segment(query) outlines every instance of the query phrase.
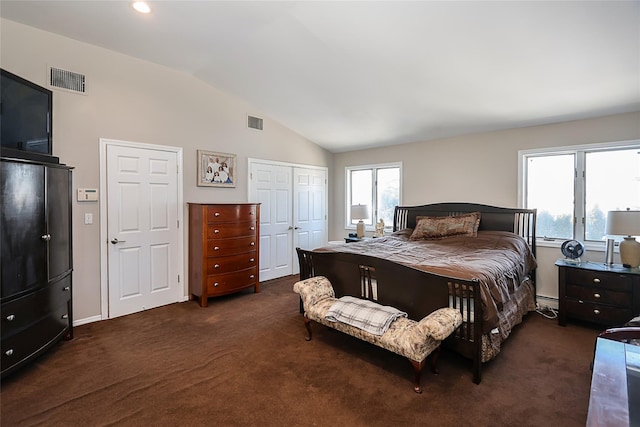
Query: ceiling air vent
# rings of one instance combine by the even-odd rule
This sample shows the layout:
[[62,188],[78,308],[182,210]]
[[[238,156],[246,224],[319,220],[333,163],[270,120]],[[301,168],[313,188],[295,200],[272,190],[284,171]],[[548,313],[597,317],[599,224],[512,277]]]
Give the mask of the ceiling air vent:
[[53,67],[49,67],[49,85],[52,87],[61,89],[80,94],[86,94],[85,81],[85,75]]
[[263,130],[263,119],[257,117],[249,116],[248,117],[248,127],[254,129]]

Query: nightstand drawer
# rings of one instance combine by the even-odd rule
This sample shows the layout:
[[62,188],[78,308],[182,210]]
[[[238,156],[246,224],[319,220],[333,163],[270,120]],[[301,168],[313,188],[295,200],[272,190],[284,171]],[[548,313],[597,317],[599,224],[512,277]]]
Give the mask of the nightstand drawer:
[[566,299],[566,315],[572,318],[590,322],[608,325],[621,325],[630,320],[634,316],[631,308],[626,309],[589,302],[570,299]]
[[615,305],[622,308],[627,308],[631,309],[632,305],[632,294],[629,292],[624,292],[607,289],[605,286],[581,286],[567,283],[565,297],[602,304]]
[[633,278],[629,275],[607,272],[603,272],[570,268],[566,272],[566,280],[567,284],[593,285],[596,286],[605,287],[612,290],[631,292]]

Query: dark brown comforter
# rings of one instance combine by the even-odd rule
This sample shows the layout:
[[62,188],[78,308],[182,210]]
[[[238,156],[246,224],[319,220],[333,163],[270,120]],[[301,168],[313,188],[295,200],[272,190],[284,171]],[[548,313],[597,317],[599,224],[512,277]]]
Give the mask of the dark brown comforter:
[[316,251],[346,252],[363,254],[386,259],[443,276],[468,280],[477,279],[481,284],[484,327],[491,329],[498,325],[498,313],[524,279],[537,265],[529,246],[521,237],[513,233],[498,231],[479,231],[477,237],[459,236],[448,237],[441,240],[431,240],[409,241],[411,230],[404,230],[385,237],[370,239],[359,242],[329,246],[317,249]]

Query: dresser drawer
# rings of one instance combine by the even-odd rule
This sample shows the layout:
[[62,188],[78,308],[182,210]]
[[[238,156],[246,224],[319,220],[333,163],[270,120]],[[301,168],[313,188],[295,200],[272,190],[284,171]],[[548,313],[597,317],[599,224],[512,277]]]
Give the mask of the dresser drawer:
[[52,311],[57,309],[61,306],[66,306],[71,297],[70,287],[71,285],[71,275],[33,293],[9,302],[2,304],[2,315],[1,319],[2,335],[3,340],[8,336],[37,322],[48,315]]
[[256,236],[256,224],[255,220],[250,222],[240,222],[232,224],[210,224],[207,228],[207,238],[212,239],[223,239],[232,237],[251,236]]
[[566,272],[566,284],[573,284],[592,285],[604,287],[611,290],[631,292],[632,287],[633,278],[628,275],[614,273],[593,271],[580,269],[568,268]]
[[211,223],[222,222],[232,222],[240,220],[245,220],[249,218],[257,218],[256,212],[257,210],[256,205],[217,205],[213,206],[206,207],[207,213],[206,211],[207,222]]
[[621,325],[630,320],[634,315],[631,309],[621,308],[594,303],[585,301],[581,302],[577,300],[566,299],[566,316],[590,322],[608,325]]
[[69,329],[69,323],[67,305],[63,304],[55,310],[28,327],[6,338],[2,337],[1,348],[1,367],[3,374],[10,370],[20,363],[29,360],[35,355],[43,351],[61,338]]
[[244,254],[221,257],[209,258],[207,261],[207,275],[225,273],[242,270],[256,266],[257,253],[254,251]]
[[632,295],[630,292],[626,292],[611,290],[603,286],[582,286],[571,284],[567,284],[565,297],[602,304],[615,305],[624,308],[632,309]]
[[214,239],[207,241],[207,254],[211,257],[225,256],[246,253],[255,251],[257,247],[257,236],[250,236],[247,237],[223,239]]
[[249,269],[223,274],[209,275],[207,278],[207,293],[209,296],[218,295],[235,292],[255,284],[257,281],[258,276],[257,269],[254,267]]

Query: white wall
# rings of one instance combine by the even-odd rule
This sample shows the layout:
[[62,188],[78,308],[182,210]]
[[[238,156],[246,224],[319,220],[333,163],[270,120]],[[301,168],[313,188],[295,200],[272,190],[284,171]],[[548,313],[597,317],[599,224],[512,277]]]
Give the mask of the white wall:
[[[332,155],[306,139],[273,121],[241,100],[228,95],[187,74],[3,19],[0,23],[0,67],[45,87],[47,66],[53,66],[83,74],[87,76],[87,96],[54,90],[53,119],[53,152],[62,162],[75,167],[73,175],[73,189],[80,187],[99,188],[99,138],[184,147],[184,202],[247,202],[247,157],[321,166],[331,166]],[[74,320],[79,321],[100,316],[100,268],[99,205],[73,202]],[[212,150],[237,154],[237,188],[196,187],[196,149]],[[264,117],[264,131],[260,132],[246,127],[247,114]],[[83,225],[84,213],[93,213],[94,225]]]
[[[344,168],[348,166],[403,161],[403,184],[402,205],[416,205],[437,202],[473,202],[510,207],[518,206],[517,194],[518,150],[640,139],[640,112],[599,118],[471,135],[425,142],[336,154],[333,165],[333,203],[330,213],[331,225],[329,240],[338,240],[347,235],[344,225],[345,175]],[[537,272],[539,295],[557,298],[557,271],[553,264],[561,255],[558,248],[538,247],[539,268]],[[584,259],[604,262],[604,252],[588,251]]]

